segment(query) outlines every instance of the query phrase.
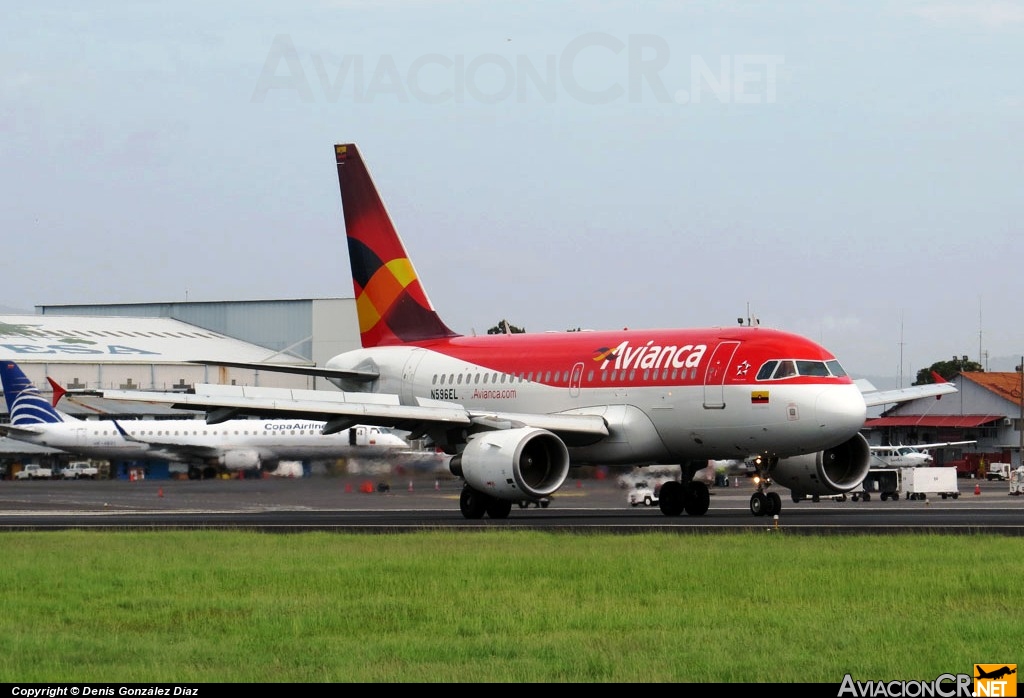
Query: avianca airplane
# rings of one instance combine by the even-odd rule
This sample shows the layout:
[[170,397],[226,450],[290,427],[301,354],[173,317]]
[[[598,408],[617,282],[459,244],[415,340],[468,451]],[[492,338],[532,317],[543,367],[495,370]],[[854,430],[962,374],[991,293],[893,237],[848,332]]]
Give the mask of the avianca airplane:
[[[157,400],[185,408],[206,409],[212,422],[240,413],[324,419],[328,433],[357,421],[395,426],[428,438],[451,454],[450,471],[464,480],[459,506],[465,518],[507,518],[513,502],[538,501],[560,489],[573,466],[681,464],[682,478],[662,486],[659,503],[664,515],[704,515],[710,502],[707,484],[692,477],[712,460],[762,456],[760,485],[749,501],[753,515],[779,513],[782,498],[768,488],[773,482],[804,493],[838,494],[858,487],[869,468],[869,446],[860,433],[868,406],[956,390],[951,384],[897,394],[878,394],[869,403],[830,351],[803,337],[759,326],[463,336],[449,328],[434,309],[354,143],[334,146],[363,348],[332,357],[323,368],[290,371],[327,377],[344,391],[305,391],[210,385],[195,385],[194,395],[105,391],[108,398]],[[198,362],[252,368],[249,363]]]
[[[115,460],[165,460],[189,463],[189,478],[209,477],[217,472],[259,469],[273,472],[282,460],[310,460],[348,457],[364,459],[383,459],[412,452],[408,443],[385,427],[359,425],[330,436],[323,435],[323,423],[300,419],[280,420],[239,419],[211,425],[200,419],[126,421],[104,420],[81,420],[59,411],[44,398],[16,363],[0,360],[0,376],[10,418],[10,424],[0,425],[0,433],[14,439],[54,448],[88,457]],[[55,392],[55,403],[61,396]]]

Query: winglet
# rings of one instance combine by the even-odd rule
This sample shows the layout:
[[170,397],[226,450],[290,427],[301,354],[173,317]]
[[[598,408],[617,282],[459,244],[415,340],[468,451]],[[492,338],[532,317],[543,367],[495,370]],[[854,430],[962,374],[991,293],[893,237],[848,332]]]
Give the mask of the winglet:
[[67,392],[62,386],[51,377],[47,376],[47,380],[51,386],[53,392],[52,405],[55,409],[58,403]]
[[141,440],[128,434],[118,422],[119,421],[111,419],[111,421],[124,440],[141,443],[146,443]]
[[938,384],[950,382],[944,378],[936,371],[932,370],[931,375],[933,379],[933,382]]
[[349,257],[362,343],[364,348],[459,336],[444,324],[430,302],[409,257],[355,144],[336,144],[335,152],[345,223]]

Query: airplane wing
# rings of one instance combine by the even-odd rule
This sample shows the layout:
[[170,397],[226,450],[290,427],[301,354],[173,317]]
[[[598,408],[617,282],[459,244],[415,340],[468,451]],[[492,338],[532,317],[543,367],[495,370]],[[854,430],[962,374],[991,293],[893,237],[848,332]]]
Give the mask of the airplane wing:
[[231,367],[263,371],[267,371],[330,378],[335,378],[358,382],[370,382],[379,378],[379,371],[374,369],[362,370],[350,370],[334,369],[322,367],[264,363],[260,362],[242,362],[199,360],[192,360],[187,363],[206,365]]
[[866,381],[857,381],[867,406],[871,407],[908,401],[933,396],[939,399],[942,395],[953,393],[958,391],[953,383],[947,382],[927,384],[892,390],[880,391]]
[[162,403],[181,409],[203,410],[208,412],[207,422],[211,424],[242,416],[303,418],[326,422],[324,433],[335,433],[356,424],[390,426],[410,432],[410,439],[418,439],[432,427],[454,428],[475,426],[486,429],[505,429],[524,426],[546,429],[576,444],[593,443],[609,434],[607,424],[600,415],[575,413],[541,414],[468,410],[460,404],[415,397],[414,404],[401,404],[398,395],[316,390],[197,384],[193,393],[170,393],[127,390],[109,390],[102,392],[105,399]]
[[118,431],[125,440],[137,443],[144,444],[149,447],[148,453],[153,456],[177,461],[193,459],[205,459],[216,458],[220,452],[214,448],[203,446],[198,446],[167,442],[153,439],[142,439],[131,435],[115,420],[111,420]]
[[964,441],[946,442],[918,444],[907,444],[919,450],[927,450],[929,449],[974,444],[978,442],[974,440],[968,440]]

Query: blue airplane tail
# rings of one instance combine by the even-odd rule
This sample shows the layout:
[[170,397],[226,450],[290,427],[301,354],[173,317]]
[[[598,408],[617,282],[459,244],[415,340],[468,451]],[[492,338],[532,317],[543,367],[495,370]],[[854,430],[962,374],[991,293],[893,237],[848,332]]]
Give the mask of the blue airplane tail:
[[0,377],[11,425],[43,424],[65,422],[64,417],[41,394],[16,363],[12,361],[0,361]]

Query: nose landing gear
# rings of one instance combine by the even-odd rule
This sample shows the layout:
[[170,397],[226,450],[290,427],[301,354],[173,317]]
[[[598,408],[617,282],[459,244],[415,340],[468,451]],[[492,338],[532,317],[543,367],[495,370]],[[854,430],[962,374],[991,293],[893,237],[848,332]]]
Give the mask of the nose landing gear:
[[749,505],[751,513],[756,516],[774,516],[781,512],[782,501],[779,493],[767,491],[773,482],[763,466],[763,461],[759,461],[758,472],[756,479],[757,489],[751,496]]

